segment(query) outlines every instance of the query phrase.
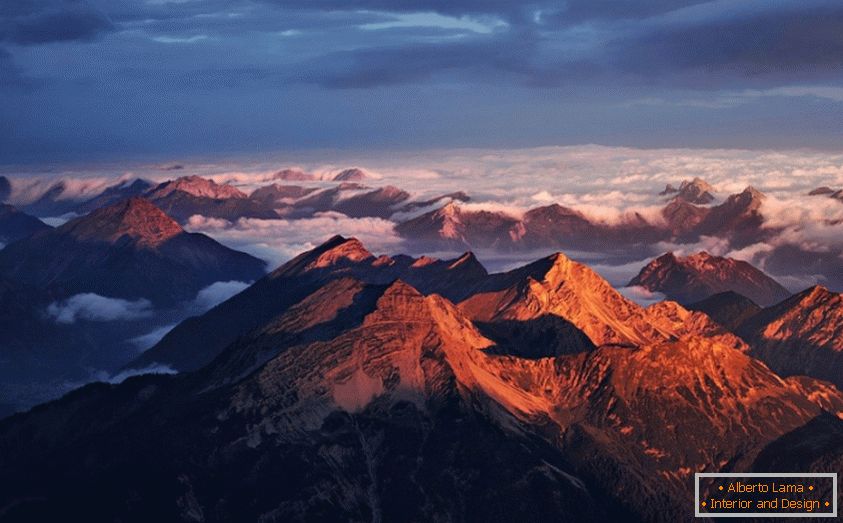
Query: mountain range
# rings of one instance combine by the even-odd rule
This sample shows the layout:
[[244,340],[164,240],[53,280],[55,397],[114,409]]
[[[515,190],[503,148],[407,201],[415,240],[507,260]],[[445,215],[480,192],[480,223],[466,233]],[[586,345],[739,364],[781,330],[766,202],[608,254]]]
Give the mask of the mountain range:
[[764,195],[750,186],[742,192],[729,196],[723,203],[711,206],[698,205],[699,199],[710,200],[700,194],[707,194],[706,185],[691,183],[669,201],[661,211],[661,221],[649,220],[639,213],[633,212],[617,223],[608,223],[592,219],[578,210],[555,204],[529,209],[520,219],[499,211],[467,210],[454,203],[397,224],[396,231],[404,238],[422,243],[430,248],[466,247],[505,250],[532,250],[541,248],[590,249],[605,252],[620,250],[631,252],[661,241],[680,241],[691,244],[706,235],[729,239],[736,248],[763,240],[770,232],[761,229],[763,218],[759,211]]
[[[520,253],[548,253],[555,250],[592,253],[591,260],[602,258],[616,265],[636,262],[675,245],[705,244],[715,241],[735,252],[744,249],[771,274],[778,276],[797,276],[801,282],[810,278],[836,290],[843,290],[843,276],[838,269],[840,249],[836,246],[794,240],[804,232],[772,223],[766,195],[751,186],[736,194],[722,195],[701,178],[682,181],[677,188],[669,184],[659,195],[664,196],[655,215],[652,209],[629,210],[609,221],[579,209],[554,203],[525,210],[516,214],[476,205],[463,205],[472,198],[462,191],[422,197],[391,185],[379,185],[376,178],[355,167],[335,174],[318,175],[293,168],[265,176],[257,187],[244,184],[234,185],[192,175],[156,183],[139,179],[126,179],[81,198],[71,195],[72,180],[61,180],[46,187],[34,201],[14,202],[23,211],[38,217],[65,217],[82,214],[136,195],[150,200],[184,226],[202,227],[202,221],[190,223],[193,216],[223,219],[234,224],[240,219],[293,220],[313,218],[324,213],[336,213],[353,218],[378,218],[392,222],[395,232],[411,252],[457,252],[468,250],[496,256]],[[835,197],[839,191],[823,186],[810,193]],[[14,180],[9,185],[12,196],[20,200],[27,191],[12,190],[20,183]],[[831,220],[826,227],[840,222]]]
[[0,398],[0,416],[59,396],[75,385],[115,372],[138,354],[138,346],[146,348],[143,339],[196,313],[194,301],[220,282],[232,282],[242,286],[265,275],[264,262],[246,254],[225,247],[205,235],[185,232],[180,225],[146,200],[131,198],[93,211],[54,229],[15,210],[13,215],[25,217],[24,224],[34,224],[35,231],[0,250]]
[[[795,471],[842,459],[843,446],[827,444],[843,433],[843,396],[833,384],[804,376],[782,377],[755,357],[761,350],[751,335],[741,339],[705,315],[669,301],[644,308],[624,298],[593,270],[559,253],[504,273],[488,274],[470,252],[451,260],[372,255],[358,240],[336,237],[292,260],[202,316],[183,323],[150,352],[155,358],[191,371],[176,376],[136,376],[119,385],[91,384],[58,400],[0,422],[0,520],[55,519],[85,514],[87,520],[457,520],[461,521],[554,519],[562,515],[576,521],[689,521],[695,471],[757,471],[783,462],[772,453],[801,433],[804,443],[781,470]],[[754,314],[744,325],[765,340],[805,340],[832,351],[839,336],[839,296],[812,289]]]
[[205,235],[185,232],[178,223],[148,201],[140,198],[133,198],[96,210],[85,216],[72,220],[57,228],[45,230],[10,245],[0,251],[0,275],[25,284],[52,289],[61,297],[83,292],[91,292],[110,297],[132,299],[146,298],[157,304],[168,305],[194,297],[199,290],[214,282],[231,280],[252,281],[264,275],[264,262],[253,257],[227,248]]

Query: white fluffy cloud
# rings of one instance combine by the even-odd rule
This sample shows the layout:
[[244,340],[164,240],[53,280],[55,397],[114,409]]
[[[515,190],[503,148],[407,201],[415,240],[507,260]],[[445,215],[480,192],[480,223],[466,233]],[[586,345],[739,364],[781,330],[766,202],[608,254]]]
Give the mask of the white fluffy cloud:
[[403,241],[394,233],[392,221],[376,218],[350,218],[340,213],[328,212],[318,214],[311,218],[295,220],[271,220],[243,218],[233,223],[226,220],[196,216],[191,217],[187,225],[189,231],[205,233],[229,246],[252,254],[268,261],[272,269],[303,251],[314,248],[335,234],[357,237],[373,252],[395,252]]
[[115,298],[111,298],[92,293],[81,293],[62,301],[50,304],[47,309],[47,314],[58,323],[71,324],[80,320],[104,322],[122,320],[133,320],[151,316],[153,312],[151,303],[145,299],[131,301]]
[[643,306],[647,306],[665,300],[666,296],[662,293],[649,290],[643,287],[636,286],[618,288],[618,292],[627,298]]
[[205,288],[199,291],[193,305],[199,312],[204,312],[223,302],[247,288],[250,284],[246,282],[236,281],[221,281],[216,282]]

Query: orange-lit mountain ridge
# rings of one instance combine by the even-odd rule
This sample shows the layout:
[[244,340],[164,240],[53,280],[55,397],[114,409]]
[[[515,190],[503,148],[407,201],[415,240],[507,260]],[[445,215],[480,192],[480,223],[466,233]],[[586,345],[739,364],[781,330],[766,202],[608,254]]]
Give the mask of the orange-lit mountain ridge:
[[[427,520],[445,516],[458,520],[546,520],[563,513],[578,521],[675,521],[688,519],[694,472],[748,470],[758,454],[788,433],[821,418],[834,430],[843,415],[843,395],[830,384],[803,377],[781,378],[704,316],[670,302],[645,309],[623,298],[589,268],[558,254],[508,273],[488,275],[470,254],[445,262],[428,258],[376,257],[355,240],[336,237],[279,268],[252,287],[192,323],[168,349],[191,354],[205,342],[195,334],[218,324],[217,334],[231,340],[206,367],[177,377],[138,377],[118,386],[91,386],[0,425],[0,491],[0,507],[13,505],[16,516],[88,513],[89,517],[111,519],[125,516],[133,495],[145,500],[131,507],[133,518],[179,519],[188,511],[223,519]],[[485,329],[508,321],[527,323],[550,317],[564,323],[541,323],[547,334],[559,326],[554,344],[575,336],[579,350],[524,354],[501,349]],[[64,481],[55,471],[73,471],[74,482]],[[516,323],[508,333],[517,340]]]

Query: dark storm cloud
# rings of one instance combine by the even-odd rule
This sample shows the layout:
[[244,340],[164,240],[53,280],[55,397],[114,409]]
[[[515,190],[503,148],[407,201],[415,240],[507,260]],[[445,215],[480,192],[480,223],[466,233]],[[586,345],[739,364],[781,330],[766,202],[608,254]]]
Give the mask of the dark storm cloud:
[[112,30],[113,26],[107,17],[82,0],[13,0],[0,4],[0,40],[22,45],[79,40],[90,40],[102,33]]
[[0,0],[0,112],[4,128],[14,129],[17,142],[0,135],[0,150],[38,159],[44,151],[76,155],[160,151],[349,146],[403,143],[442,145],[529,145],[568,142],[634,143],[650,146],[717,145],[712,136],[731,146],[737,136],[745,145],[830,143],[843,129],[843,104],[837,91],[843,72],[843,3],[836,0],[673,0],[487,0],[22,0]]
[[[487,34],[423,44],[412,42],[382,47],[366,47],[326,54],[303,66],[300,78],[333,88],[355,88],[424,82],[443,74],[463,76],[473,80],[514,80],[524,85],[545,87],[564,86],[580,82],[625,81],[642,85],[674,83],[681,88],[762,87],[838,78],[843,62],[843,4],[818,3],[761,5],[751,8],[732,9],[728,3],[672,2],[619,3],[614,10],[606,3],[570,2],[551,25],[538,7],[536,19]],[[570,20],[591,22],[573,29],[559,23],[566,16]],[[416,2],[416,8],[443,9],[435,2]],[[479,3],[465,7],[492,14]],[[668,12],[670,5],[690,8]],[[630,22],[637,17],[642,22]]]
[[840,72],[843,65],[843,4],[812,6],[806,4],[797,9],[768,12],[750,12],[734,18],[704,20],[699,22],[665,25],[633,37],[616,40],[607,48],[621,69],[649,75],[669,74],[673,72],[697,71],[701,75],[721,74],[733,77],[778,79],[786,81],[803,81],[811,77]]

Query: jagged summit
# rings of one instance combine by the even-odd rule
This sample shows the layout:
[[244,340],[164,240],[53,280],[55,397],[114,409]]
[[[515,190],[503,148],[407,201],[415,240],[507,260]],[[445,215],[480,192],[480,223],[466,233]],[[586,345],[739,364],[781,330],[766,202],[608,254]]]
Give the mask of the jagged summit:
[[100,241],[113,243],[124,237],[128,237],[141,246],[154,247],[184,232],[180,225],[157,207],[145,199],[134,197],[96,210],[85,216],[73,220],[58,228],[57,232],[69,234],[81,241]]
[[751,185],[749,185],[739,194],[730,196],[728,199],[745,205],[752,209],[757,209],[767,197],[765,194]]
[[666,333],[653,326],[642,308],[621,295],[606,281],[590,268],[569,258],[560,252],[506,273],[491,275],[472,296],[460,303],[460,308],[476,321],[487,322],[517,321],[521,322],[533,320],[547,315],[556,316],[565,320],[586,334],[593,344],[643,345],[666,339]]
[[448,267],[449,270],[464,267],[472,267],[479,271],[485,273],[487,272],[485,268],[472,251],[468,251],[454,260],[451,261]]
[[745,261],[711,255],[704,251],[684,257],[678,257],[671,252],[662,255],[650,262],[629,282],[628,286],[640,286],[652,291],[664,293],[670,298],[684,304],[696,302],[718,293],[731,290],[743,295],[762,305],[771,305],[788,297],[790,293],[774,280]]
[[150,199],[162,199],[177,191],[189,194],[195,196],[216,199],[245,199],[249,197],[237,188],[227,184],[218,184],[212,180],[206,179],[196,175],[191,175],[164,182],[149,191],[147,195]]
[[271,273],[270,277],[286,276],[316,269],[325,269],[343,263],[353,263],[376,258],[357,238],[346,238],[340,235],[335,235],[312,250],[303,253],[283,265]]
[[704,205],[712,202],[716,199],[713,194],[715,188],[697,176],[696,177],[691,181],[686,180],[681,183],[675,197],[690,203]]
[[667,182],[664,189],[658,195],[663,196],[671,194],[678,192],[678,189],[671,184]]

